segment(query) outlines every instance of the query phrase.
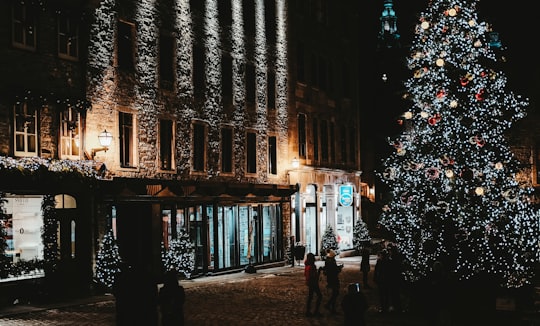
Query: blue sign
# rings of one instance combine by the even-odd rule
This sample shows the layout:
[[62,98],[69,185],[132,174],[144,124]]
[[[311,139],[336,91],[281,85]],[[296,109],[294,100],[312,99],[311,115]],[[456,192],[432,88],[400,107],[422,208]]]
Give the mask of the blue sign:
[[339,202],[341,206],[351,206],[353,202],[353,186],[351,185],[343,185],[339,186]]

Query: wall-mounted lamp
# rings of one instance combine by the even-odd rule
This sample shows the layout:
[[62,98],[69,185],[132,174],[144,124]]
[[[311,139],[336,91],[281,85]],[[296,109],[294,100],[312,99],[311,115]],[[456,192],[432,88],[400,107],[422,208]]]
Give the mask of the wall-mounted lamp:
[[294,157],[291,163],[293,169],[297,169],[298,168],[300,164],[299,160],[295,157]]
[[91,151],[91,156],[92,160],[93,160],[97,152],[101,151],[105,151],[106,152],[111,144],[112,140],[112,134],[105,129],[105,130],[98,135],[98,139],[100,144],[102,147],[98,148],[93,148]]

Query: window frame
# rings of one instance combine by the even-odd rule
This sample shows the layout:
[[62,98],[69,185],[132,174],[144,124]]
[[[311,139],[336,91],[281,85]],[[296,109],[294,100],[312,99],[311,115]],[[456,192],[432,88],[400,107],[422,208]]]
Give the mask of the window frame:
[[[67,106],[65,109],[60,111],[59,116],[60,123],[59,134],[59,151],[60,158],[77,160],[81,158],[81,118],[80,112],[71,106]],[[78,148],[78,152],[74,153],[73,148]],[[71,148],[70,152],[66,154],[67,148]],[[71,144],[68,146],[63,146],[66,144]]]
[[[38,156],[39,150],[39,128],[38,124],[39,108],[34,108],[30,107],[33,113],[28,114],[29,107],[28,102],[21,102],[14,105],[13,110],[13,153],[15,157],[25,157]],[[30,141],[29,137],[33,135],[34,139],[34,146],[35,150],[33,151],[28,150]],[[33,119],[33,133],[28,133],[26,125],[30,124]],[[16,150],[19,146],[20,141],[17,140],[20,136],[23,143],[24,150]],[[20,119],[26,120],[20,125],[19,124]],[[20,126],[23,126],[24,130],[20,130]],[[19,106],[21,111],[16,111]]]
[[[175,156],[174,147],[176,136],[176,123],[174,119],[164,118],[159,118],[158,136],[159,134],[158,145],[159,152],[158,161],[158,170],[163,171],[174,171],[176,166],[175,161]],[[171,123],[168,127],[169,129],[165,135],[164,125],[165,121]],[[164,166],[164,156],[168,155],[169,161],[168,166]]]
[[[58,57],[60,58],[78,61],[79,55],[79,25],[74,18],[66,15],[59,14],[57,18],[57,37]],[[64,50],[62,44],[65,44],[65,48]]]
[[246,130],[245,149],[246,147],[245,156],[245,163],[246,175],[256,175],[258,167],[257,166],[257,132],[254,130]]
[[[12,46],[18,48],[27,50],[36,51],[37,41],[36,15],[32,8],[25,4],[18,2],[14,2],[12,8],[11,14],[12,32]],[[19,36],[21,40],[16,40],[17,36]],[[16,14],[19,14],[18,10],[20,10],[20,17]],[[22,35],[16,35],[19,31]],[[32,39],[32,43],[28,42]]]
[[[119,111],[118,116],[119,148],[119,162],[121,168],[136,168],[136,159],[135,161],[136,154],[135,137],[136,133],[135,126],[135,115],[130,112]],[[131,124],[126,124],[127,120],[123,118],[128,116],[131,117]]]

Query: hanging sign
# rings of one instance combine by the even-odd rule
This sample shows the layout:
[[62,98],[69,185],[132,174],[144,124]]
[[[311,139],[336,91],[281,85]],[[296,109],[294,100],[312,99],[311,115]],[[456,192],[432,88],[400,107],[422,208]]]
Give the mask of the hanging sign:
[[353,186],[351,185],[343,185],[339,186],[339,202],[341,206],[351,206],[353,202]]

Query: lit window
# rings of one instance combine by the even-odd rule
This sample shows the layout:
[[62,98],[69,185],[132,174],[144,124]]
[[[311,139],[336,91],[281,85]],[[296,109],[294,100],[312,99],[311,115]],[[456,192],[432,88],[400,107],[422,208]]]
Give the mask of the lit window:
[[75,159],[79,159],[80,153],[80,114],[71,107],[67,107],[62,111],[60,113],[60,154],[62,158]]
[[26,101],[15,105],[14,108],[14,156],[37,156],[38,152],[37,150],[38,146],[37,125],[37,110],[29,105]]

